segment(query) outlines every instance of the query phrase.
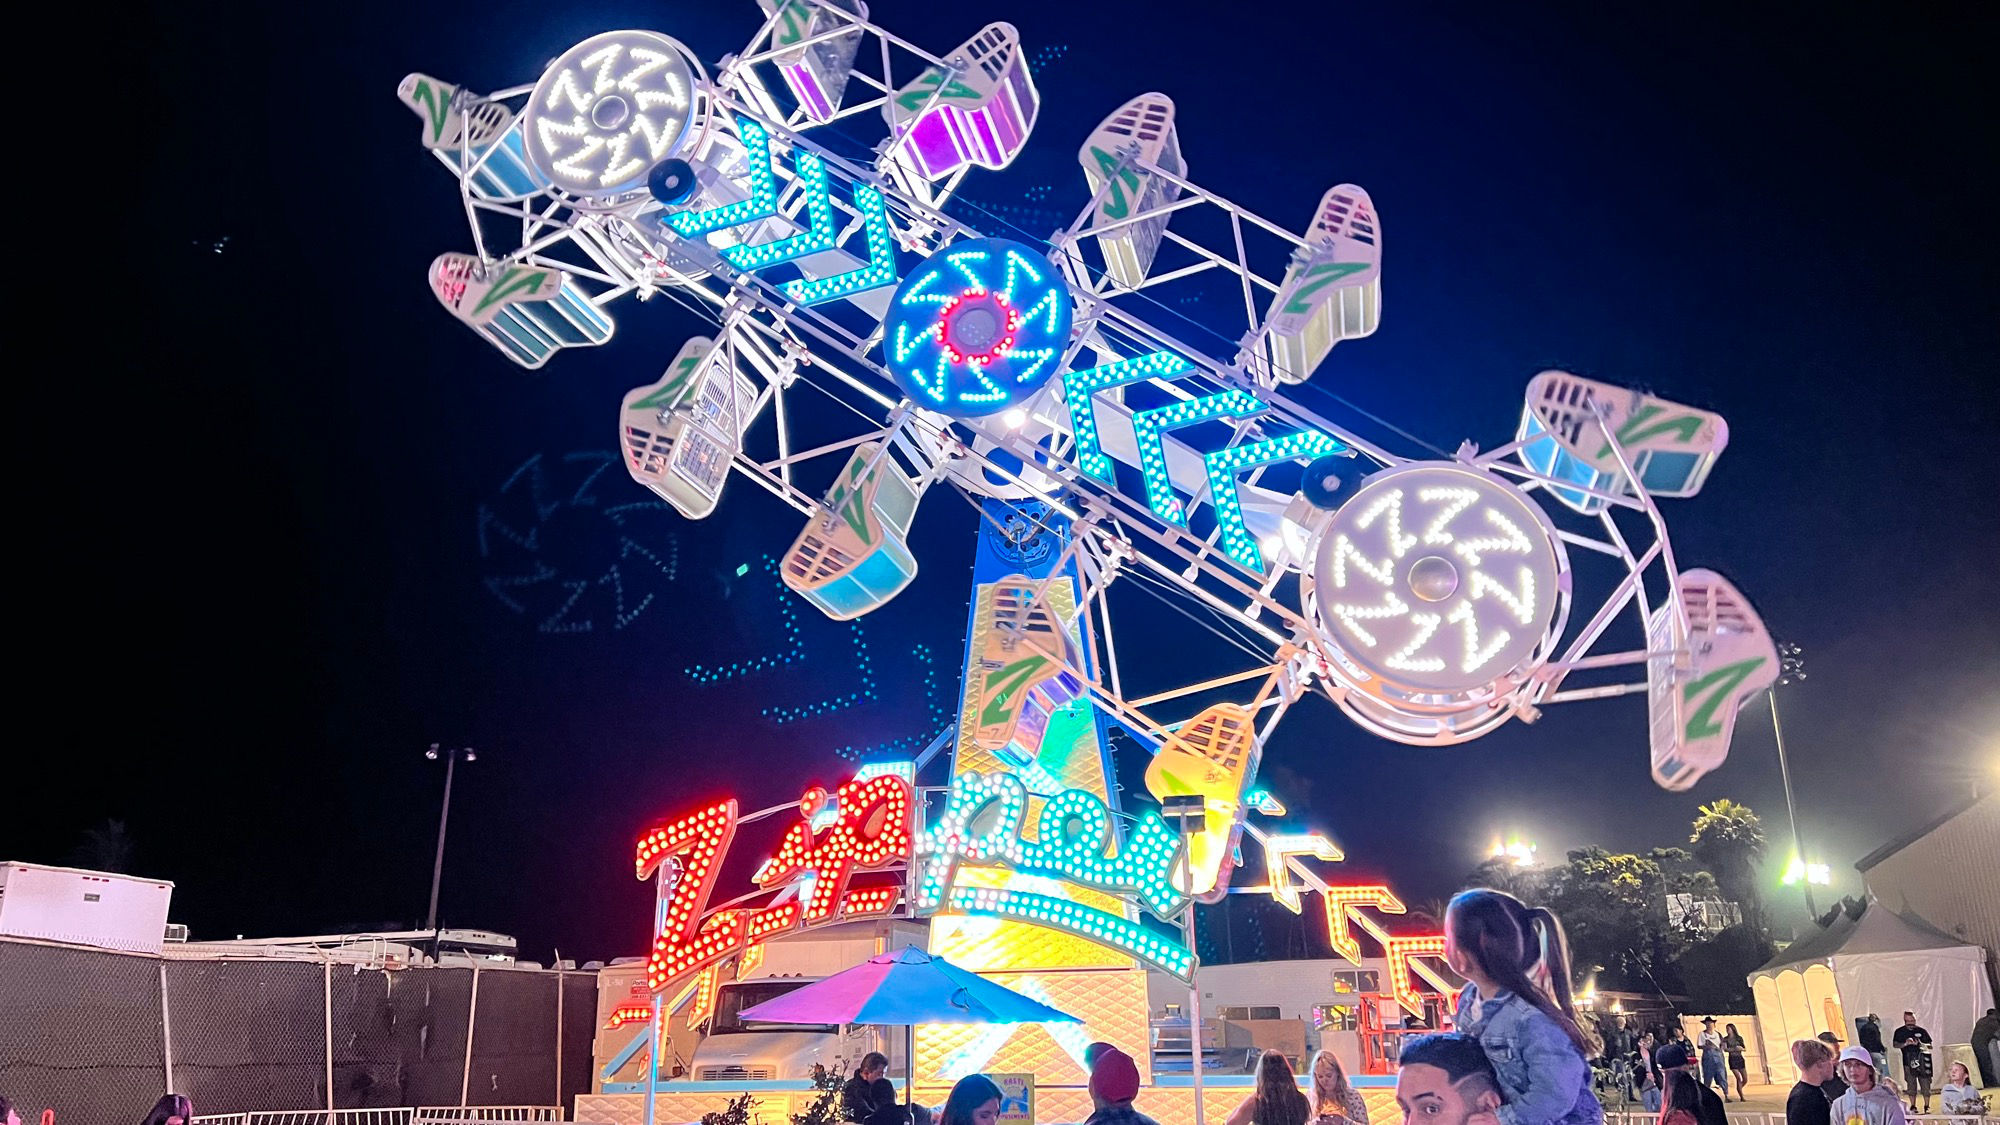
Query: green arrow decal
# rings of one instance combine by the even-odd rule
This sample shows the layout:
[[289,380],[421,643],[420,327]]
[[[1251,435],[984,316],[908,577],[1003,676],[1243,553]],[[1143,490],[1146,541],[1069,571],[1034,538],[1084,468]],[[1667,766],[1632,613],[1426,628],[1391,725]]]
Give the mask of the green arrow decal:
[[[945,76],[943,71],[933,68],[916,78],[911,87],[898,96],[896,105],[903,110],[916,110],[930,100],[930,93],[944,82]],[[980,96],[977,91],[954,78],[938,95],[939,101],[978,101]]]
[[1090,152],[1110,184],[1110,195],[1101,208],[1105,217],[1114,220],[1124,219],[1130,209],[1124,190],[1130,188],[1136,201],[1139,185],[1139,178],[1136,172],[1128,167],[1122,167],[1112,155],[1092,145]]
[[693,371],[703,358],[699,354],[683,359],[671,369],[670,377],[657,391],[632,405],[631,409],[666,409],[678,402],[688,387]]
[[1003,721],[1010,709],[1008,703],[1015,690],[1029,681],[1048,661],[1046,657],[1035,655],[1005,666],[988,674],[984,686],[991,696],[980,714],[980,725],[989,725]]
[[424,105],[430,122],[433,144],[441,140],[448,121],[451,96],[455,88],[449,87],[434,87],[427,81],[420,79],[412,95],[413,99]]
[[804,38],[811,19],[809,14],[802,15],[803,4],[798,0],[789,0],[777,13],[777,18],[782,19],[784,23],[784,32],[780,35],[774,35],[774,46],[788,46]]
[[[1629,447],[1647,438],[1664,433],[1677,433],[1679,441],[1683,444],[1691,442],[1700,428],[1703,419],[1696,415],[1683,415],[1659,420],[1648,426],[1644,424],[1665,411],[1659,404],[1648,404],[1633,413],[1619,429],[1617,439],[1620,444]],[[1611,445],[1607,441],[1594,457],[1599,461],[1611,456]]]
[[1348,262],[1326,262],[1307,269],[1300,279],[1301,285],[1282,311],[1287,314],[1308,312],[1310,305],[1307,298],[1313,293],[1335,282],[1341,278],[1368,268],[1368,263]]
[[1690,740],[1712,736],[1722,731],[1722,726],[1716,719],[1716,711],[1736,687],[1765,662],[1766,658],[1759,656],[1722,667],[1684,685],[1683,694],[1684,701],[1693,701],[1700,693],[1713,689],[1707,700],[1690,716],[1685,726],[1685,737]]
[[471,312],[471,316],[478,316],[488,308],[519,293],[538,294],[541,288],[553,275],[553,271],[532,269],[513,265],[487,293]]

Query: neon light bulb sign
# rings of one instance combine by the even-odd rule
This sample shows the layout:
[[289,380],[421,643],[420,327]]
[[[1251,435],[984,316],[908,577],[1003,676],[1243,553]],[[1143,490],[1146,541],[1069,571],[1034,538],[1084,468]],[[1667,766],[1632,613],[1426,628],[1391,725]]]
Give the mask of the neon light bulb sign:
[[[1301,429],[1203,454],[1203,485],[1210,496],[1224,554],[1245,569],[1261,573],[1265,567],[1262,552],[1244,520],[1236,477],[1243,471],[1283,461],[1317,458],[1349,451],[1346,443],[1315,429]],[[1185,528],[1188,520],[1170,472],[1163,436],[1167,430],[1222,418],[1241,419],[1266,411],[1269,405],[1244,390],[1229,390],[1138,413],[1131,417],[1148,507],[1166,523]],[[1116,487],[1112,458],[1103,451],[1097,412],[1098,396],[1131,383],[1153,379],[1176,380],[1195,372],[1188,362],[1170,352],[1158,351],[1063,375],[1063,391],[1076,444],[1075,459],[1083,472],[1108,486]]]
[[[867,770],[832,791],[812,786],[797,803],[797,817],[753,876],[756,886],[781,898],[762,907],[735,906],[708,911],[721,863],[733,843],[740,816],[735,800],[720,801],[650,830],[638,841],[636,874],[644,880],[672,862],[680,868],[666,893],[648,966],[647,982],[656,992],[691,979],[696,1012],[710,1012],[724,961],[740,954],[739,974],[758,962],[764,942],[797,929],[890,914],[905,891],[898,883],[852,886],[856,873],[887,869],[917,856],[910,897],[913,913],[955,912],[1016,920],[1083,936],[1184,976],[1193,966],[1192,952],[1137,922],[1033,888],[1034,882],[1065,883],[1129,897],[1161,918],[1173,918],[1189,901],[1173,882],[1181,844],[1156,813],[1142,814],[1122,846],[1114,850],[1110,814],[1102,800],[1085,790],[1067,790],[1043,801],[1034,841],[1020,836],[1029,795],[1014,775],[967,773],[954,785],[939,821],[926,833],[915,830],[916,806],[906,766]],[[1006,865],[1023,880],[1006,888],[952,886],[958,871],[965,865]]]
[[[807,229],[789,237],[754,245],[737,244],[720,249],[721,256],[736,269],[752,272],[836,249],[840,240],[824,159],[799,147],[794,150],[794,183],[804,192]],[[737,117],[736,132],[745,147],[751,191],[746,199],[697,211],[682,211],[665,216],[666,227],[682,238],[699,239],[715,232],[769,220],[779,214],[777,187],[768,131],[751,117]],[[871,186],[857,182],[853,186],[852,203],[863,224],[870,261],[855,269],[814,280],[798,279],[786,282],[783,290],[792,300],[810,306],[896,283],[894,249],[883,194]]]
[[1367,906],[1389,913],[1404,914],[1406,907],[1385,885],[1337,886],[1327,888],[1323,895],[1329,943],[1337,954],[1351,963],[1359,965],[1362,959],[1362,951],[1350,923],[1359,907]]
[[1052,876],[1098,890],[1134,895],[1145,908],[1165,920],[1180,914],[1188,897],[1175,887],[1172,878],[1181,843],[1157,814],[1143,812],[1121,850],[1110,855],[1110,815],[1102,800],[1085,790],[1067,790],[1045,801],[1039,815],[1037,841],[1024,840],[1020,834],[1029,796],[1024,781],[1010,773],[967,773],[959,777],[939,818],[918,840],[912,904],[920,914],[940,910],[962,864],[1003,865],[1027,874]]
[[837,816],[825,832],[811,826],[827,798],[826,791],[815,786],[800,802],[801,821],[786,831],[777,854],[760,866],[756,882],[767,890],[782,884],[799,886],[799,898],[758,909],[728,909],[704,915],[724,856],[734,839],[739,812],[735,800],[722,801],[649,831],[638,843],[637,876],[647,879],[669,858],[679,858],[683,869],[668,894],[648,965],[648,981],[655,991],[800,925],[887,913],[896,896],[879,888],[848,889],[855,871],[885,866],[908,857],[910,849],[912,798],[909,783],[894,774],[850,781],[836,790]]
[[1434,968],[1415,959],[1443,955],[1445,938],[1440,934],[1389,935],[1381,926],[1358,912],[1363,905],[1388,913],[1404,913],[1404,904],[1384,885],[1327,887],[1323,893],[1329,943],[1338,955],[1359,967],[1362,961],[1361,947],[1350,926],[1359,926],[1382,947],[1389,974],[1391,992],[1400,1005],[1414,1014],[1424,1014],[1423,998],[1411,979],[1417,974],[1441,993],[1449,993],[1452,987]]
[[[908,856],[911,848],[911,786],[902,777],[889,774],[849,781],[838,789],[835,799],[837,812],[830,826],[822,833],[813,825],[829,795],[820,787],[809,789],[798,805],[802,819],[787,830],[776,855],[761,866],[752,880],[761,888],[769,889],[798,876],[803,916],[808,925],[833,918],[857,869],[878,869]],[[867,903],[893,902],[878,895],[866,899]]]
[[1110,815],[1102,800],[1086,790],[1067,790],[1044,801],[1034,842],[1020,836],[1029,797],[1024,781],[1012,773],[965,773],[958,778],[939,820],[916,840],[917,861],[912,876],[912,909],[920,915],[946,911],[1019,921],[1087,938],[1186,978],[1194,962],[1192,951],[1127,918],[1020,885],[1004,887],[954,887],[961,866],[1004,866],[1027,878],[1050,877],[1092,889],[1131,896],[1157,916],[1169,920],[1186,907],[1189,898],[1173,883],[1182,844],[1155,812],[1141,813],[1121,849],[1110,855]]

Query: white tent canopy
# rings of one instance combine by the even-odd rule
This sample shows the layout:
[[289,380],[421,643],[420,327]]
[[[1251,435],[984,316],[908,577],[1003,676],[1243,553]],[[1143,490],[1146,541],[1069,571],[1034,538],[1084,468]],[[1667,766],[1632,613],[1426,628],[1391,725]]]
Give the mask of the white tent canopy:
[[1985,970],[1986,951],[1943,932],[1914,916],[1900,915],[1871,899],[1858,919],[1840,913],[1831,925],[1797,942],[1750,975],[1760,1029],[1774,1080],[1796,1081],[1789,1051],[1791,1042],[1831,1030],[1845,1045],[1855,1040],[1853,1019],[1873,1012],[1881,1018],[1885,1045],[1907,1009],[1932,1035],[1940,1070],[1946,1057],[1943,1045],[1965,1040],[1974,1022],[1995,1003]]

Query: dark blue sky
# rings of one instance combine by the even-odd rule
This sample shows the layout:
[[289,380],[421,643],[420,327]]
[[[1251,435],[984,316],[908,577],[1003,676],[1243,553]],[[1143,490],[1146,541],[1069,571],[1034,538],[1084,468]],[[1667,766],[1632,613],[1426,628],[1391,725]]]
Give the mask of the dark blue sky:
[[[480,747],[456,794],[445,919],[520,934],[528,952],[608,956],[642,948],[646,894],[629,876],[629,842],[646,820],[726,790],[759,807],[841,774],[836,750],[927,738],[956,682],[973,512],[941,491],[919,514],[922,577],[886,611],[844,627],[779,594],[762,561],[792,540],[799,518],[738,479],[715,518],[693,525],[658,507],[619,513],[659,562],[626,591],[628,621],[602,589],[568,609],[488,586],[516,573],[534,476],[571,496],[610,450],[619,395],[653,378],[695,323],[665,303],[619,305],[616,341],[524,374],[437,309],[422,279],[436,253],[469,248],[451,179],[424,152],[394,86],[411,69],[486,89],[527,81],[568,44],[610,27],[655,27],[713,61],[755,30],[753,3],[360,3],[151,9],[115,32],[129,87],[102,92],[140,166],[75,225],[55,197],[37,263],[95,326],[58,336],[62,365],[25,374],[30,407],[16,433],[15,547],[32,686],[17,706],[19,760],[56,765],[9,804],[0,857],[60,861],[93,822],[127,820],[142,873],[178,881],[175,915],[205,936],[308,931],[421,916],[441,777],[420,751],[434,739]],[[1101,116],[1148,88],[1173,96],[1194,179],[1295,227],[1332,182],[1362,183],[1380,206],[1387,254],[1383,329],[1336,352],[1315,382],[1439,447],[1508,439],[1528,376],[1557,366],[1723,412],[1733,440],[1702,496],[1667,507],[1682,564],[1717,567],[1752,597],[1775,633],[1806,646],[1811,677],[1783,697],[1805,833],[1854,890],[1853,859],[1940,811],[1994,760],[2000,717],[2000,523],[1992,497],[1994,274],[1982,22],[1973,4],[1858,15],[1606,4],[1094,6],[1036,0],[980,11],[879,0],[877,20],[940,52],[992,19],[1013,20],[1030,48],[1052,46],[1036,140],[1015,168],[967,181],[971,200],[1018,207],[1038,187],[1061,213],[1086,199],[1074,149]],[[1681,840],[1697,803],[1729,795],[1785,825],[1767,712],[1745,713],[1730,764],[1685,795],[1656,790],[1646,772],[1642,702],[1578,704],[1455,750],[1416,751],[1369,738],[1321,702],[1297,710],[1266,755],[1301,816],[1416,899],[1448,891],[1496,832],[1519,828],[1551,852],[1587,842],[1637,848]],[[599,574],[618,537],[598,507],[552,511],[536,547],[557,568]],[[647,500],[614,463],[583,495],[614,505]],[[699,683],[687,671],[789,652],[795,663]]]

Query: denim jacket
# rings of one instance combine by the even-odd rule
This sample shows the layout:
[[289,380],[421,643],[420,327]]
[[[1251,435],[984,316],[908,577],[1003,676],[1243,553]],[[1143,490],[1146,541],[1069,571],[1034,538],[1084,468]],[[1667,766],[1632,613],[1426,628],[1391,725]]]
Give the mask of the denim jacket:
[[1603,1111],[1592,1091],[1589,1064],[1561,1027],[1525,1000],[1505,990],[1491,999],[1482,1000],[1475,985],[1468,984],[1460,995],[1454,1021],[1456,1031],[1477,1038],[1497,1073],[1505,1102],[1496,1115],[1501,1125],[1603,1125]]

